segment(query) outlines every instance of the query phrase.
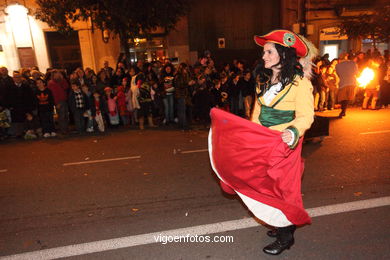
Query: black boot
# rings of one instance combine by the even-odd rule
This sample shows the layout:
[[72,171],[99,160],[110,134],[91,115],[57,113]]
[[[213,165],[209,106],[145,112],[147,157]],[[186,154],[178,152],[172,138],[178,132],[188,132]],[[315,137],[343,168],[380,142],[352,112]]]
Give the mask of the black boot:
[[346,116],[346,112],[348,105],[349,101],[347,100],[343,100],[345,101],[341,101],[341,113],[339,114],[339,118],[341,118],[345,116]]
[[266,234],[270,237],[277,237],[278,229],[276,228],[273,229],[268,231],[267,232]]
[[290,248],[294,243],[294,237],[293,235],[295,231],[296,227],[295,225],[291,225],[286,227],[278,228],[277,236],[277,240],[267,246],[263,248],[263,252],[273,255],[277,255],[281,253],[286,249],[290,249]]

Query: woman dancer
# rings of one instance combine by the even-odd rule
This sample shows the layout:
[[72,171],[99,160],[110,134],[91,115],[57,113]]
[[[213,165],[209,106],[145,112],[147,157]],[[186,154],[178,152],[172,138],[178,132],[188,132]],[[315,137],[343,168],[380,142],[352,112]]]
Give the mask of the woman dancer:
[[213,109],[211,113],[212,125],[209,141],[209,149],[212,167],[221,181],[221,185],[224,191],[232,194],[236,193],[257,218],[276,228],[266,233],[272,237],[276,237],[276,241],[263,248],[264,253],[276,255],[291,247],[294,243],[294,233],[297,225],[303,225],[311,222],[310,218],[304,209],[301,194],[301,178],[303,171],[303,161],[301,157],[302,140],[305,132],[312,125],[314,113],[312,86],[306,69],[311,67],[310,60],[315,53],[315,49],[310,42],[288,30],[275,30],[263,36],[255,36],[255,42],[259,45],[264,47],[264,53],[262,57],[264,61],[263,69],[269,79],[257,86],[257,96],[250,122],[220,110]]

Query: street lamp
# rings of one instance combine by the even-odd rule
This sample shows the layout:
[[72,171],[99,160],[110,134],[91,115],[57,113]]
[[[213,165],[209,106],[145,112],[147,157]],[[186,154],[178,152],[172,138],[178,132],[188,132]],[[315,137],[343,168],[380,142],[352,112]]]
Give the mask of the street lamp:
[[110,31],[107,29],[103,29],[102,32],[102,39],[104,43],[108,43],[109,41],[110,35]]
[[101,31],[102,33],[102,40],[104,43],[108,43],[110,36],[110,31],[107,29],[106,24],[107,23],[103,22]]

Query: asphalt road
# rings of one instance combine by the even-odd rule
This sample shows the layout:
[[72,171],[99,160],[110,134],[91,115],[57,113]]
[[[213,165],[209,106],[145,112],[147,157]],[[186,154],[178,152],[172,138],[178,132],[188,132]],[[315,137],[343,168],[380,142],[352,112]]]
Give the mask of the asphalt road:
[[[13,141],[0,144],[0,257],[46,249],[77,245],[73,248],[66,248],[67,253],[76,250],[83,243],[128,237],[130,241],[136,239],[135,234],[153,237],[152,233],[235,220],[251,220],[252,216],[238,198],[223,194],[210,167],[207,150],[207,130],[201,129],[185,132],[169,128],[151,130],[120,130],[102,135],[82,136],[33,141]],[[390,197],[390,133],[389,108],[371,112],[353,108],[345,118],[331,120],[330,136],[319,143],[317,139],[304,145],[303,155],[306,159],[302,188],[305,207],[311,209],[328,205]],[[314,217],[312,225],[297,229],[295,246],[276,258],[287,259],[390,259],[390,206],[370,207],[370,200],[366,209]],[[228,243],[148,243],[124,248],[114,247],[110,250],[99,248],[90,254],[76,253],[70,259],[275,259],[262,253],[262,247],[273,241],[265,235],[266,227],[258,226],[223,231],[210,236],[232,236],[235,241]]]

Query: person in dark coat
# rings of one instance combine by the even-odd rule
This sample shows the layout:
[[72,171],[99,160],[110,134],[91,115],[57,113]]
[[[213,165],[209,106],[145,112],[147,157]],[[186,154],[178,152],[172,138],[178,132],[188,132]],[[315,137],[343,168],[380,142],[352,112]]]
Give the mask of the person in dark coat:
[[190,89],[189,86],[194,84],[195,82],[191,79],[187,64],[185,63],[181,63],[178,69],[178,73],[175,76],[174,82],[175,88],[175,95],[177,103],[177,108],[178,122],[179,128],[188,129],[190,123],[187,117],[187,102],[191,97]]
[[240,78],[240,74],[232,74],[232,79],[229,84],[228,93],[229,102],[230,106],[230,112],[234,114],[239,116],[243,116],[243,112],[244,108],[243,104],[243,99],[241,86],[239,83]]
[[196,116],[204,127],[208,126],[210,122],[210,115],[209,117],[210,110],[213,105],[213,99],[212,95],[208,89],[207,88],[206,84],[206,80],[204,76],[200,76],[197,82],[196,91],[193,98],[194,107],[194,111]]
[[122,81],[124,77],[126,77],[124,70],[120,68],[118,68],[115,73],[112,77],[111,80],[111,84],[115,89],[122,84]]
[[37,87],[34,80],[32,79],[31,78],[31,73],[29,69],[22,69],[22,73],[21,73],[23,81],[25,84],[29,85],[33,92],[34,93],[36,92],[37,88]]
[[12,133],[17,137],[22,136],[24,129],[24,123],[26,119],[26,114],[31,114],[35,107],[34,102],[34,98],[32,90],[29,85],[25,84],[23,81],[22,76],[19,72],[15,71],[13,74],[13,78],[14,84],[10,88],[7,96],[8,106],[11,112],[11,121]]
[[223,106],[221,90],[221,82],[219,79],[215,79],[213,83],[214,85],[210,91],[213,99],[213,107],[222,108]]
[[0,70],[0,104],[3,104],[4,107],[7,107],[7,96],[11,87],[15,84],[14,83],[13,78],[8,75],[8,71],[6,67],[1,67]]
[[322,65],[322,61],[317,61],[315,64],[314,69],[312,72],[311,82],[313,86],[314,105],[314,110],[317,111],[318,111],[319,107],[320,97],[321,89],[321,85],[323,82],[320,73],[320,66]]
[[255,94],[255,82],[252,78],[251,72],[249,70],[244,72],[243,78],[240,79],[239,84],[241,88],[245,111],[245,116],[248,120],[250,117],[251,109],[252,107]]

